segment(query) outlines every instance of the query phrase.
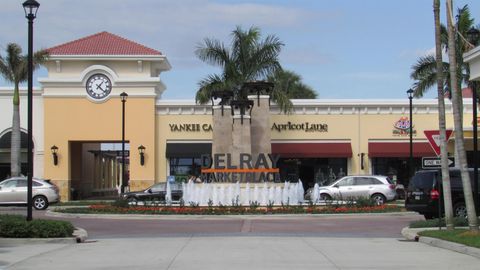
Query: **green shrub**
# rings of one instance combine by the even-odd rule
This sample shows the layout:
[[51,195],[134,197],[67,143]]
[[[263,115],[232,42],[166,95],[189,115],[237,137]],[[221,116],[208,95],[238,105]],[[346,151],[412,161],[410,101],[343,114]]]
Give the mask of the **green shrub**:
[[113,203],[112,201],[111,205],[117,207],[121,207],[125,208],[129,207],[129,203],[128,200],[122,199],[118,198],[120,199],[116,199]]
[[71,237],[74,230],[73,225],[69,222],[65,221],[47,220],[36,219],[29,222],[26,221],[25,217],[18,215],[0,215],[0,237],[15,238],[44,238],[67,237]]

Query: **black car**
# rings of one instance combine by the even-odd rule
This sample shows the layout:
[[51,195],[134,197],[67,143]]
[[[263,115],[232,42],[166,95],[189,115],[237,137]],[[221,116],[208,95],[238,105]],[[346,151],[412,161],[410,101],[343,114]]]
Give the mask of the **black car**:
[[[422,170],[417,172],[410,181],[406,193],[405,204],[406,210],[418,212],[423,215],[427,219],[435,218],[439,217],[439,209],[443,217],[444,213],[443,196],[441,170]],[[461,178],[461,171],[458,169],[450,169],[450,177],[452,201],[454,216],[465,217],[468,215],[467,214],[464,197],[463,184]],[[473,187],[473,169],[468,169],[469,171],[471,181]],[[439,208],[439,202],[441,202],[440,209]]]
[[[146,189],[141,191],[123,193],[120,195],[122,199],[124,199],[130,202],[135,203],[139,201],[158,201],[163,202],[165,201],[167,185],[164,181],[163,183],[157,183]],[[171,196],[172,201],[180,201],[183,195],[182,185],[175,183],[170,184]]]

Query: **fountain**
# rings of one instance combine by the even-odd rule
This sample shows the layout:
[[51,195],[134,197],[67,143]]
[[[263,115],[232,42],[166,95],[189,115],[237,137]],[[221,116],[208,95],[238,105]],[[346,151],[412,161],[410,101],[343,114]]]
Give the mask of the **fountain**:
[[[213,206],[226,205],[242,205],[247,206],[253,203],[265,206],[269,204],[278,205],[297,205],[304,202],[303,196],[304,192],[302,181],[300,180],[296,183],[285,182],[283,186],[271,184],[264,182],[262,187],[255,183],[252,188],[250,183],[246,183],[242,188],[239,182],[222,184],[212,183],[195,183],[191,180],[186,184],[182,182],[183,194],[182,200],[188,205],[195,205],[206,206],[211,202]],[[167,184],[167,194],[169,194],[169,184]]]

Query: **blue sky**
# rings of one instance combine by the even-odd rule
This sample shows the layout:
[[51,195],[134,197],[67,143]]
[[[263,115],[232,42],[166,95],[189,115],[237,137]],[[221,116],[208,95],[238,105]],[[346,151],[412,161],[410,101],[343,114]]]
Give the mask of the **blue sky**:
[[[406,98],[406,90],[414,83],[409,77],[411,67],[419,57],[434,50],[432,0],[295,0],[247,1],[179,0],[175,1],[147,0],[85,0],[79,1],[57,0],[38,0],[41,5],[35,21],[35,49],[46,48],[99,32],[108,31],[161,51],[166,54],[172,66],[171,70],[160,75],[167,87],[163,99],[193,99],[198,82],[209,74],[219,72],[218,68],[210,66],[198,60],[194,54],[195,47],[206,37],[215,38],[229,43],[231,31],[238,25],[246,29],[253,25],[259,27],[264,35],[275,34],[285,43],[280,56],[282,66],[301,75],[304,82],[312,87],[321,98],[349,99],[354,98]],[[27,25],[21,4],[24,0],[1,0],[0,5],[0,53],[4,56],[4,49],[9,42],[19,43],[26,49]],[[480,24],[480,1],[454,0],[454,6],[459,7],[468,4],[476,24]],[[46,75],[45,69],[35,73],[41,77]],[[433,88],[426,97],[436,97]],[[441,0],[441,10],[445,10],[445,1]],[[0,86],[8,85],[0,79]],[[441,21],[446,21],[443,13]]]

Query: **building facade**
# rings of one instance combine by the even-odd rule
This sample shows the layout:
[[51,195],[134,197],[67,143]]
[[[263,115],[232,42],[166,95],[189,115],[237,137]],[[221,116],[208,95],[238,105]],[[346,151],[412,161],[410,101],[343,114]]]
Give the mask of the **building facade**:
[[[35,176],[50,179],[60,188],[62,200],[67,200],[117,194],[124,180],[130,190],[139,190],[170,178],[180,182],[186,180],[189,175],[200,175],[201,154],[212,154],[214,135],[214,123],[211,104],[200,105],[188,100],[162,100],[162,93],[166,88],[160,78],[161,73],[171,69],[167,57],[160,52],[107,32],[103,32],[50,48],[50,58],[46,65],[49,76],[39,79],[41,87],[35,96],[34,140],[35,144]],[[389,175],[400,183],[408,182],[409,134],[410,120],[408,98],[400,100],[357,100],[339,99],[293,100],[294,111],[284,115],[273,102],[264,129],[269,131],[269,144],[257,146],[252,142],[252,153],[262,146],[279,156],[280,181],[302,181],[306,189],[316,183],[325,184],[343,175],[360,174],[376,174]],[[433,99],[413,100],[413,152],[415,167],[420,169],[422,157],[435,157],[434,153],[425,136],[424,130],[438,130],[438,112],[437,101]],[[125,104],[125,135],[127,155],[122,173],[120,144],[122,140],[122,92],[129,94]],[[464,109],[464,126],[468,130],[472,122],[471,102],[466,99]],[[2,115],[0,123],[0,135],[8,133],[11,117]],[[452,105],[447,101],[447,127],[453,128]],[[9,112],[8,106],[4,111],[3,103],[11,98],[11,92],[5,90],[0,96],[2,111]],[[58,163],[54,164],[50,151],[51,146],[57,146]],[[471,134],[467,134],[466,149],[471,149]],[[5,154],[8,149],[0,143],[0,155]],[[453,140],[449,140],[449,151],[453,157]],[[22,119],[22,127],[26,126],[26,120]]]

